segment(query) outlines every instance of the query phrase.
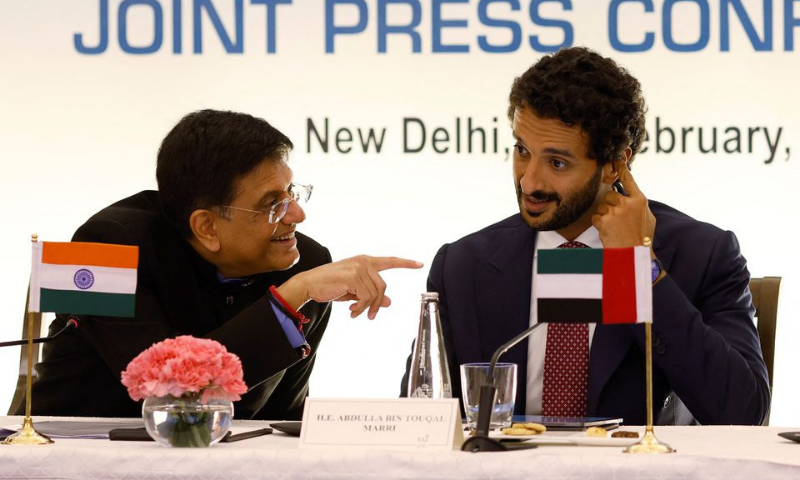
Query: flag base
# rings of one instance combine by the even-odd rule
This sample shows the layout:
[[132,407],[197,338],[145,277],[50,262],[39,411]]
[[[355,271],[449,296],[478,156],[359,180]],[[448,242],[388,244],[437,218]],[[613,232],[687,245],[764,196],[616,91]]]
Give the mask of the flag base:
[[2,443],[5,445],[42,445],[55,443],[54,441],[45,435],[41,434],[35,430],[31,417],[26,417],[20,430],[6,438]]
[[653,428],[648,428],[640,442],[630,446],[624,450],[624,453],[643,454],[657,454],[674,453],[677,451],[668,445],[668,444],[660,442],[656,437],[652,429]]

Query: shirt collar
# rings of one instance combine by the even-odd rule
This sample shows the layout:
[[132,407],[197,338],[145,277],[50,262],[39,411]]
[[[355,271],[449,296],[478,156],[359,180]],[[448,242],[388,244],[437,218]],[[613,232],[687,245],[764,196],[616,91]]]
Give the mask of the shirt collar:
[[[538,257],[538,251],[541,249],[553,249],[557,248],[562,244],[569,241],[555,231],[538,231],[534,255]],[[599,233],[594,226],[591,226],[578,236],[575,241],[583,243],[591,248],[604,248],[599,237]]]
[[246,286],[253,282],[252,281],[256,275],[253,275],[241,278],[227,278],[217,271],[216,273],[216,277],[219,283],[224,284],[236,284]]

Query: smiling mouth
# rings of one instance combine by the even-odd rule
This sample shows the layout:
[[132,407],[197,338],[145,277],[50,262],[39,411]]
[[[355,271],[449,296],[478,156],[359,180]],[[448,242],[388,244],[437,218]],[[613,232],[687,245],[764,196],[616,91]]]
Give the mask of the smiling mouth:
[[295,232],[293,231],[274,238],[270,241],[277,242],[286,242],[291,241],[295,239]]

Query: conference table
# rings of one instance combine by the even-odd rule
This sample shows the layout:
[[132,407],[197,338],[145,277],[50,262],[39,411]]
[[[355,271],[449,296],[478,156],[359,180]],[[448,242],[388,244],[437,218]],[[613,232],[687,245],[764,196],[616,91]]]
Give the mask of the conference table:
[[[127,442],[102,439],[57,438],[51,446],[0,446],[0,479],[196,479],[310,479],[314,480],[405,479],[411,480],[442,479],[464,480],[475,479],[611,479],[620,480],[643,479],[713,479],[736,480],[800,479],[800,444],[781,438],[778,433],[800,429],[767,427],[719,426],[676,427],[659,426],[655,429],[658,438],[677,449],[677,453],[665,455],[635,455],[623,453],[621,447],[601,446],[543,445],[535,449],[504,452],[469,453],[458,451],[349,451],[300,449],[298,438],[279,433],[199,449],[162,447],[154,442]],[[235,421],[234,430],[266,427],[270,422]],[[21,424],[21,417],[0,417],[0,426]],[[35,418],[35,422],[57,419],[52,417]],[[626,427],[625,430],[643,431],[643,427]]]

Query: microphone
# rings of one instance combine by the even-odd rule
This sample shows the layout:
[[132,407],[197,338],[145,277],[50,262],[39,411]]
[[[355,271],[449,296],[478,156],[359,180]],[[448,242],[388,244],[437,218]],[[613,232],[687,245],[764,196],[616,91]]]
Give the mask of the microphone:
[[476,452],[489,451],[503,451],[536,448],[536,444],[519,444],[507,445],[489,437],[489,429],[497,388],[495,382],[494,374],[497,362],[502,354],[532,334],[538,328],[545,324],[538,322],[498,348],[492,356],[487,376],[481,386],[476,435],[465,441],[462,446],[462,451]]
[[[70,315],[64,327],[53,335],[46,337],[34,338],[31,342],[35,344],[46,343],[54,340],[64,332],[73,328],[77,329],[79,325],[77,316]],[[28,339],[24,339],[22,340],[4,342],[0,342],[0,347],[17,346],[28,345]]]

